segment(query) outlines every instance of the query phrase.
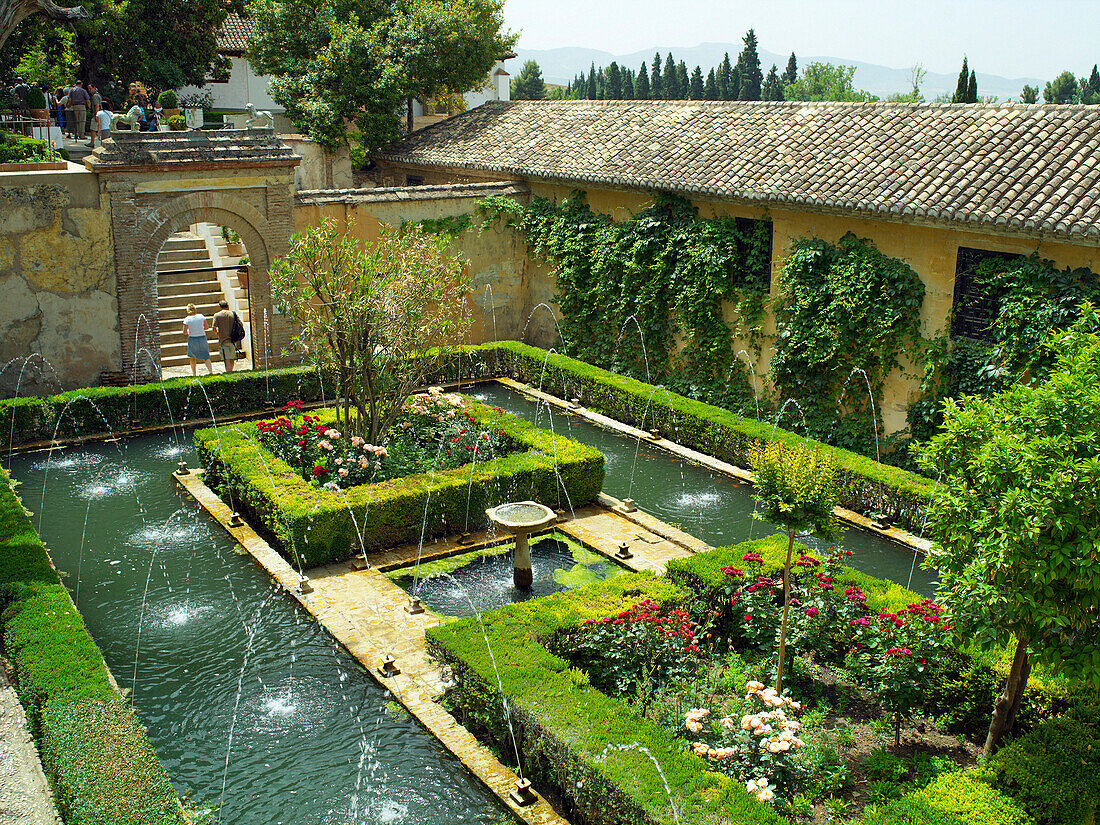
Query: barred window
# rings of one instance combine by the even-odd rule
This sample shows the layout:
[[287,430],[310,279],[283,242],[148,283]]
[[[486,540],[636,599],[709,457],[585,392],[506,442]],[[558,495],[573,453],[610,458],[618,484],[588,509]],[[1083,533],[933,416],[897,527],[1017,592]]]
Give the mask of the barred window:
[[991,326],[998,314],[999,297],[994,294],[985,271],[992,267],[1003,269],[1005,264],[1024,259],[1025,255],[963,247],[959,247],[956,264],[951,335],[977,341],[992,341]]

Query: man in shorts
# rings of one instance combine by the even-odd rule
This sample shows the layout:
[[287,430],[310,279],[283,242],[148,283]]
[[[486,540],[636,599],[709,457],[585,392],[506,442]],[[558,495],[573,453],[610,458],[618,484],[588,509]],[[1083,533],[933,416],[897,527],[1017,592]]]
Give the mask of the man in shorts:
[[101,145],[104,141],[110,137],[110,133],[111,111],[109,102],[104,100],[100,108],[93,119],[93,128],[90,134],[89,141],[86,145],[90,148],[94,148],[97,136]]
[[217,335],[219,347],[226,372],[233,372],[236,355],[236,344],[231,340],[231,336],[234,324],[235,313],[229,310],[227,301],[221,300],[219,304],[219,311],[213,316],[212,325]]

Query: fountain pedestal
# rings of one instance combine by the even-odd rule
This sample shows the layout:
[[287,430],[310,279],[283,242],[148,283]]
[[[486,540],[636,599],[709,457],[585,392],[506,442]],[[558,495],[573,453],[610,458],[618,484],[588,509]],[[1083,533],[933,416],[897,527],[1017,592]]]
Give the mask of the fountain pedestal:
[[530,589],[533,581],[533,574],[528,537],[529,533],[543,528],[555,522],[557,517],[555,512],[546,506],[533,501],[525,501],[500,505],[486,510],[486,515],[493,524],[511,532],[515,538],[514,567],[513,580],[516,587],[522,589]]

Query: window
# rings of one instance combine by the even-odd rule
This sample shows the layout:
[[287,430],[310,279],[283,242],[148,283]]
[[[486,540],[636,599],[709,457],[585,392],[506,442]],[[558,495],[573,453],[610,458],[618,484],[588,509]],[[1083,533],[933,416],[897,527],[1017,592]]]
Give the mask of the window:
[[738,246],[738,263],[733,268],[732,276],[734,288],[740,289],[749,286],[759,287],[766,293],[770,292],[773,228],[771,220],[761,220],[737,217],[735,221],[738,232],[742,239]]
[[977,341],[992,341],[991,324],[997,319],[999,297],[994,294],[988,280],[989,271],[994,267],[999,270],[1015,261],[1023,260],[1025,255],[963,247],[959,247],[956,264],[951,334],[953,338],[959,337]]
[[406,186],[420,186],[424,185],[424,180],[423,176],[415,175],[406,175]]

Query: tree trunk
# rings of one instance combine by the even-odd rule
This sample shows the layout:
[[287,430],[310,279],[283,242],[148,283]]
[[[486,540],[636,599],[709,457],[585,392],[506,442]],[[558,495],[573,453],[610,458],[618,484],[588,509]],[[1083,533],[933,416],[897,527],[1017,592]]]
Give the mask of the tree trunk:
[[414,125],[413,110],[413,97],[407,97],[407,132],[411,134]]
[[996,701],[992,718],[983,751],[984,755],[989,756],[997,749],[1002,738],[1013,722],[1020,702],[1023,696],[1030,667],[1027,636],[1021,636],[1018,640],[1011,667],[1004,689]]
[[784,668],[786,636],[790,603],[790,596],[789,573],[793,551],[794,535],[793,530],[789,530],[789,545],[783,573],[783,581],[784,603],[780,633],[776,683],[776,693],[782,694],[782,681]]

